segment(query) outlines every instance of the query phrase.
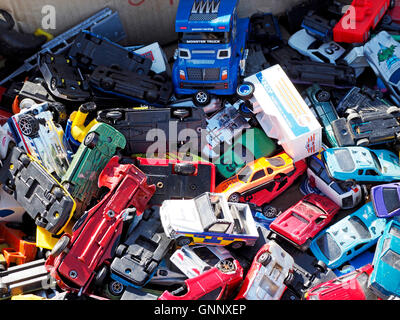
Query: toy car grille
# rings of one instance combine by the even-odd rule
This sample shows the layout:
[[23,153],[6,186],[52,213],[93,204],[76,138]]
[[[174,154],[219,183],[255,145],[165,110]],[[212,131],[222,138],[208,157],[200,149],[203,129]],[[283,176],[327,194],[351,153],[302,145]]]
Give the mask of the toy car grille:
[[211,13],[209,14],[191,14],[189,20],[190,21],[210,21],[215,19],[218,18],[218,14],[216,13]]
[[192,81],[214,81],[219,80],[220,70],[219,68],[187,68],[188,79]]

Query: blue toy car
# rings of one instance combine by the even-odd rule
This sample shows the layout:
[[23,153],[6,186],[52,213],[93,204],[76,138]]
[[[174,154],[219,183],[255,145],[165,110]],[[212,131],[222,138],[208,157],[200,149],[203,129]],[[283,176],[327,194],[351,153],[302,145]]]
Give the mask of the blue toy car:
[[387,225],[382,236],[378,242],[373,262],[374,269],[369,279],[368,286],[376,295],[384,299],[386,299],[392,296],[396,296],[400,297],[400,220],[394,219],[387,224]]
[[383,218],[389,218],[400,215],[400,183],[392,183],[388,184],[376,186],[371,189],[371,199],[377,216]]
[[339,268],[333,270],[334,273],[339,277],[343,275],[348,274],[367,265],[372,263],[374,257],[375,247],[374,249],[373,247],[368,250],[365,251],[349,261],[343,265]]
[[396,180],[400,180],[400,172],[399,157],[391,151],[385,150],[374,150],[363,147],[343,147],[341,148],[333,148],[325,150],[322,154],[322,158],[326,167],[328,174],[334,179],[347,182],[343,185],[353,186],[357,180],[357,182],[373,183],[384,182],[391,182]]
[[237,19],[237,12],[238,0],[187,0],[179,2],[176,20],[176,31],[179,35],[179,44],[176,56],[176,61],[173,67],[173,82],[176,94],[181,95],[194,95],[194,101],[201,106],[207,105],[210,101],[209,94],[222,95],[231,95],[236,92],[238,79],[241,74],[240,69],[244,71],[244,63],[245,49],[248,36],[249,18]]
[[315,257],[319,260],[323,261],[328,267],[333,269],[337,268],[366,250],[375,244],[381,236],[386,225],[386,219],[377,218],[374,211],[371,203],[367,203],[355,212],[332,225],[320,233],[311,243],[310,248]]

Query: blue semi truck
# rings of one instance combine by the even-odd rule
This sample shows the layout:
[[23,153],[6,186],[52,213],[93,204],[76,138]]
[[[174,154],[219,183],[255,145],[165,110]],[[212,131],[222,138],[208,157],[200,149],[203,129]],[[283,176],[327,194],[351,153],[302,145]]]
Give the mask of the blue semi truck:
[[237,10],[239,0],[181,0],[179,4],[176,19],[176,31],[179,35],[179,44],[176,56],[176,61],[173,67],[173,79],[176,95],[193,95],[196,103],[200,105],[208,105],[211,95],[231,95],[236,92],[239,76],[244,73],[249,22],[249,18],[238,19]]

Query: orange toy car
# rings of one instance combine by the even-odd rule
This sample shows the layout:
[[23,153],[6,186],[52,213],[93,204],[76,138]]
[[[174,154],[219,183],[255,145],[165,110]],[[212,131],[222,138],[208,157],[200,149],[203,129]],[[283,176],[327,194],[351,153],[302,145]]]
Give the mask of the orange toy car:
[[36,256],[37,250],[35,241],[28,241],[25,233],[18,229],[18,225],[16,224],[14,229],[14,223],[0,222],[0,243],[1,253],[4,257],[7,267],[13,264],[20,265],[34,260]]

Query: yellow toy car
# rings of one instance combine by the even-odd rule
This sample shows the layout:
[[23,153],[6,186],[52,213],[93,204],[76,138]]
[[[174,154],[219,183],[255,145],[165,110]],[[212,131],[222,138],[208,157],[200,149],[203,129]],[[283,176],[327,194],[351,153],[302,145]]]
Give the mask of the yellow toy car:
[[215,193],[223,193],[229,202],[239,202],[242,197],[248,198],[249,197],[257,192],[267,188],[270,183],[277,179],[284,181],[285,176],[289,176],[297,170],[292,159],[286,153],[282,153],[270,158],[262,157],[250,163],[238,172],[238,174],[226,180],[216,187]]

